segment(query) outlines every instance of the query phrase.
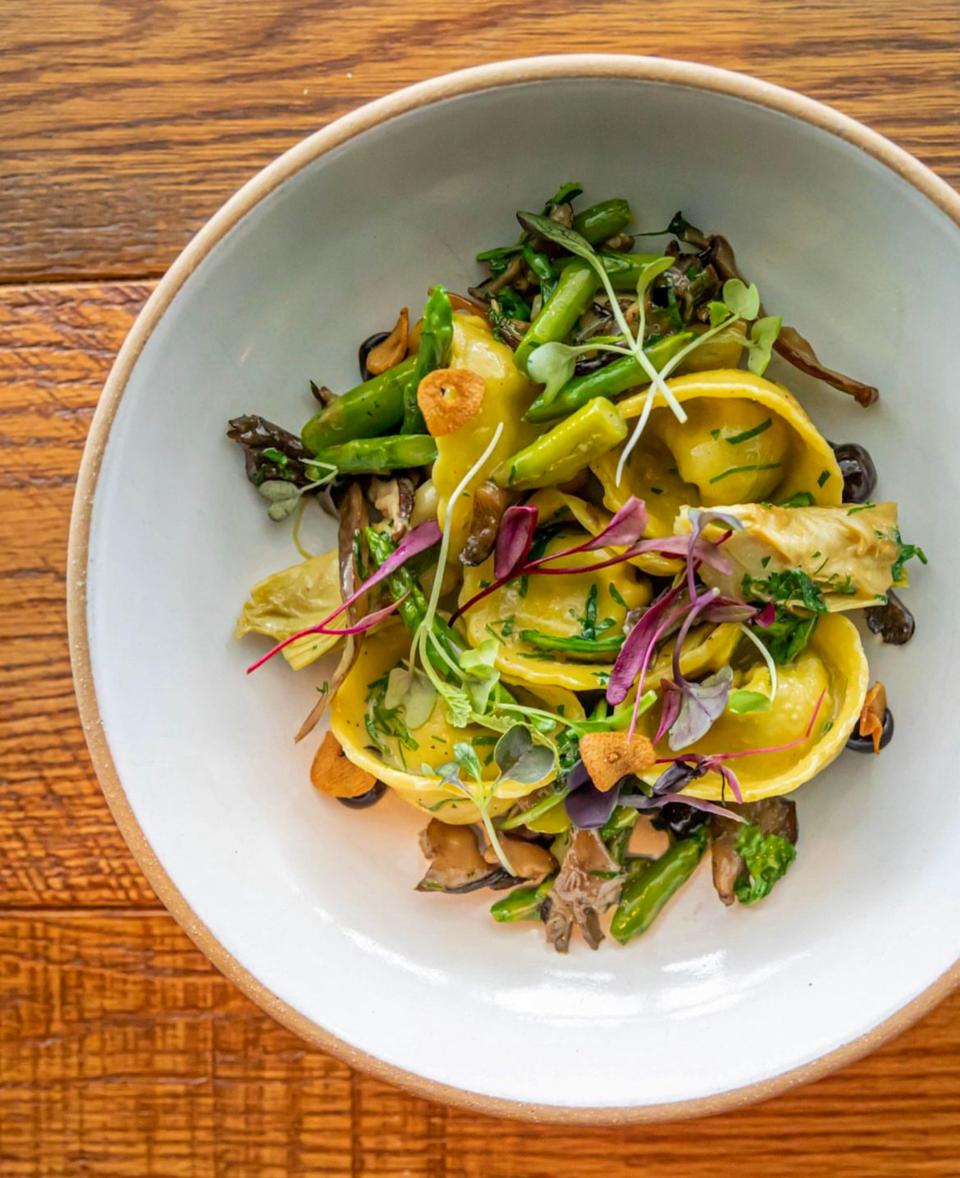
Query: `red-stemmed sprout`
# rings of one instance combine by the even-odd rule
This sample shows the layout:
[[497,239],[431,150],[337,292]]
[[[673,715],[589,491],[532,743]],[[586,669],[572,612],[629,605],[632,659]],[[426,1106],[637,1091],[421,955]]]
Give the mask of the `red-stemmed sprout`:
[[310,634],[321,634],[341,636],[360,633],[370,629],[396,610],[403,598],[367,615],[351,626],[340,628],[329,625],[340,615],[372,588],[384,580],[410,559],[438,543],[442,537],[439,525],[434,519],[424,523],[410,531],[378,569],[359,586],[334,610],[320,622],[291,635],[276,645],[247,668],[248,674],[256,670],[290,644]]

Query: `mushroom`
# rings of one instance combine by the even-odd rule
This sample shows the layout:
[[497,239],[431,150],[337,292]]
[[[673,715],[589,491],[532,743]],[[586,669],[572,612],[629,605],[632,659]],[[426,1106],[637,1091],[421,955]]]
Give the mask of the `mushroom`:
[[[735,902],[735,884],[745,870],[744,861],[735,849],[741,824],[733,820],[714,815],[711,819],[713,883],[720,898],[727,907]],[[777,834],[796,844],[798,837],[798,826],[795,803],[783,797],[773,797],[740,806],[729,806],[749,822],[757,825],[764,835]]]
[[588,945],[596,950],[603,938],[598,916],[619,900],[624,878],[621,866],[612,858],[595,830],[581,829],[576,832],[550,893],[546,921],[546,940],[563,954],[568,950],[572,928],[575,923]]
[[318,791],[337,798],[357,798],[373,789],[377,783],[375,777],[352,763],[346,756],[341,746],[329,730],[314,757],[310,772],[311,782]]
[[398,476],[390,479],[371,478],[368,490],[369,501],[380,514],[387,525],[388,534],[395,543],[408,531],[414,507],[415,495],[413,480],[405,476]]
[[[536,842],[515,838],[500,836],[499,840],[506,859],[512,870],[512,878],[539,882],[555,869],[556,862],[550,853]],[[488,864],[499,865],[500,861],[492,847],[487,847],[484,853],[484,859]]]
[[875,755],[880,752],[887,708],[886,690],[884,684],[878,681],[867,692],[859,719],[857,731],[861,737],[871,739]]
[[484,857],[476,828],[468,825],[449,825],[434,818],[420,834],[420,845],[424,855],[430,862],[430,867],[417,886],[417,891],[440,891],[448,893],[463,893],[493,885],[505,878],[506,874],[500,865],[491,866]]
[[500,524],[504,513],[515,497],[489,480],[481,485],[474,494],[470,530],[459,558],[461,563],[468,566],[475,566],[484,562],[493,550],[497,540]]
[[[354,480],[348,484],[340,502],[338,518],[338,550],[341,600],[348,598],[355,589],[355,573],[354,539],[357,533],[368,524],[367,506],[358,482]],[[340,659],[329,680],[327,686],[309,712],[294,737],[295,744],[313,731],[339,687],[351,669],[359,653],[360,641],[358,636],[346,635]],[[356,621],[366,609],[362,598],[347,611],[350,622]]]
[[388,336],[369,350],[365,358],[366,368],[373,375],[378,375],[399,364],[407,355],[409,318],[408,310],[405,306],[400,312],[397,321]]

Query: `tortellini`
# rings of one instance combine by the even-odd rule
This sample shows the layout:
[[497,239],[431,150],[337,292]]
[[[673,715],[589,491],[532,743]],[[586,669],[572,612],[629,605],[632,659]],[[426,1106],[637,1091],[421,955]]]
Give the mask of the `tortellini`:
[[[843,480],[833,452],[794,397],[783,388],[748,371],[730,370],[683,376],[670,380],[670,387],[688,415],[685,425],[678,422],[669,408],[659,405],[652,410],[646,429],[626,465],[619,484],[615,475],[622,448],[612,451],[592,467],[604,487],[606,507],[617,511],[632,494],[647,501],[650,536],[670,535],[677,512],[683,505],[706,506],[763,499],[779,503],[801,494],[806,502],[824,505],[840,505]],[[649,393],[643,392],[618,403],[618,410],[627,419],[638,417]]]
[[[556,686],[575,691],[600,690],[606,685],[616,652],[595,656],[546,650],[524,637],[531,631],[543,636],[563,639],[591,633],[608,641],[622,635],[627,611],[648,604],[651,594],[649,582],[626,562],[592,572],[557,575],[534,575],[512,581],[471,608],[465,616],[468,640],[475,647],[493,634],[500,642],[496,664],[505,678],[533,686]],[[578,545],[601,528],[602,513],[571,496],[548,490],[531,497],[530,502],[538,507],[544,555]],[[461,603],[474,595],[487,582],[493,580],[493,558],[478,567],[465,569]],[[612,549],[600,549],[565,557],[560,563],[564,567],[591,566],[614,554]]]
[[[693,754],[743,752],[797,743],[782,751],[754,754],[730,760],[729,765],[739,779],[745,802],[790,793],[829,765],[843,749],[861,711],[868,683],[868,665],[858,633],[851,621],[836,613],[822,616],[806,649],[791,663],[778,668],[778,691],[769,710],[735,714],[727,709],[703,739],[683,751]],[[711,771],[685,788],[685,793],[708,800],[733,800],[729,787],[723,790],[720,774]],[[767,669],[755,659],[737,670],[736,687],[748,690],[771,691]],[[641,730],[652,736],[657,724],[657,710],[641,718]],[[822,696],[810,738],[802,738]],[[659,750],[664,757],[672,755],[665,741]]]
[[[378,632],[376,641],[364,641],[356,661],[334,698],[330,711],[330,728],[351,761],[395,790],[401,798],[449,824],[475,822],[480,818],[475,804],[425,771],[425,766],[433,769],[454,759],[454,745],[460,741],[473,745],[487,780],[493,780],[497,771],[491,755],[499,733],[477,724],[455,729],[448,721],[443,703],[438,699],[427,721],[411,731],[406,726],[402,709],[385,709],[383,701],[388,675],[410,652],[410,633],[397,623],[390,623]],[[555,774],[551,772],[534,784],[522,784],[508,780],[498,783],[488,811],[492,817],[504,813],[518,800],[548,783]],[[576,718],[578,705],[572,695],[563,698],[570,715]]]

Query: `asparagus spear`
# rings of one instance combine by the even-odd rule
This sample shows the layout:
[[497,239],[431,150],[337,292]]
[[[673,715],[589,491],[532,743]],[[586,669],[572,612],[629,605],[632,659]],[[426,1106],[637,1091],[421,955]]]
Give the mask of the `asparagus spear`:
[[394,470],[427,465],[435,461],[437,454],[436,442],[429,434],[402,434],[383,437],[358,438],[320,451],[317,455],[317,462],[328,464],[342,473],[382,473]]
[[[547,401],[542,395],[535,400],[525,415],[526,420],[533,422],[549,421],[572,413],[594,398],[611,398],[648,382],[648,378],[637,360],[632,356],[626,356],[594,372],[571,378],[551,401]],[[644,349],[646,356],[658,370],[693,338],[693,332],[684,332],[665,337]]]
[[423,434],[426,430],[424,418],[417,402],[417,390],[422,379],[435,369],[445,367],[449,359],[453,335],[452,307],[446,290],[438,285],[431,292],[425,305],[414,378],[404,389],[402,433],[407,434]]
[[549,876],[540,885],[528,885],[514,889],[507,895],[497,900],[491,907],[491,914],[497,922],[507,922],[523,920],[540,920],[543,903],[553,886],[555,876]]
[[403,420],[405,391],[412,385],[415,396],[417,358],[409,357],[400,364],[348,391],[335,399],[304,425],[301,435],[304,445],[314,454],[333,446],[360,438],[378,437],[399,424]]
[[627,201],[621,198],[613,198],[591,206],[574,217],[573,228],[591,244],[596,244],[616,235],[626,228],[632,220],[632,212]]
[[707,844],[706,828],[700,827],[688,838],[676,842],[659,858],[634,874],[625,885],[611,924],[611,933],[621,944],[647,930],[669,900],[690,877],[699,863]]
[[526,371],[528,357],[535,348],[547,342],[564,340],[580,316],[592,300],[599,284],[599,280],[594,270],[586,261],[576,258],[563,269],[553,293],[546,302],[517,347],[514,358],[521,370]]
[[493,478],[498,485],[512,489],[550,486],[567,482],[588,465],[624,440],[628,432],[626,424],[610,401],[602,397],[595,397],[570,416],[504,462],[494,473]]
[[[611,251],[604,251],[598,255],[615,290],[635,292],[644,267],[660,258],[661,254],[645,253],[626,253]],[[573,257],[556,260],[555,265],[561,271],[574,263]]]
[[600,836],[612,858],[618,863],[623,864],[630,838],[639,816],[638,812],[635,808],[623,806],[617,806],[609,819],[600,830]]

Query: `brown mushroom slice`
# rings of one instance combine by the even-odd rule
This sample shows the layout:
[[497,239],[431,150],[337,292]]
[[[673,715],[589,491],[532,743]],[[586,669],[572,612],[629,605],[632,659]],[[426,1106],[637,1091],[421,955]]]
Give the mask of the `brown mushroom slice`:
[[[341,600],[346,600],[354,592],[355,580],[354,538],[357,532],[366,526],[369,519],[365,500],[358,481],[353,479],[347,486],[340,503],[338,515],[338,557]],[[297,744],[315,729],[339,687],[353,666],[360,649],[360,636],[346,635],[337,666],[320,695],[303,721],[294,738]],[[365,612],[365,597],[353,604],[347,611],[349,620],[353,622]]]
[[505,511],[515,498],[511,493],[489,480],[481,485],[474,494],[470,531],[459,558],[462,564],[473,567],[482,563],[489,557],[495,546],[501,521]]
[[366,358],[366,368],[373,375],[378,375],[399,364],[405,357],[407,353],[409,317],[408,309],[403,307],[393,328],[387,337],[369,351]]
[[[715,815],[710,819],[712,866],[714,887],[723,903],[729,907],[735,901],[735,885],[745,870],[744,861],[735,849],[741,823]],[[796,845],[798,838],[798,823],[795,803],[783,797],[772,797],[743,805],[730,807],[759,828],[764,835],[777,834]]]
[[430,862],[430,867],[417,886],[417,891],[440,891],[448,893],[463,893],[490,886],[504,878],[505,873],[499,863],[492,865],[484,858],[480,839],[475,828],[467,825],[452,826],[434,818],[420,834],[420,845],[424,855]]
[[573,925],[577,926],[587,944],[595,950],[603,939],[598,917],[618,901],[624,880],[622,868],[610,855],[596,831],[581,829],[576,832],[550,893],[546,927],[546,939],[560,953],[567,952]]
[[398,476],[390,479],[371,478],[368,490],[368,498],[373,507],[379,512],[387,526],[387,532],[394,542],[398,541],[409,529],[415,501],[415,490],[413,480],[406,476]]
[[[536,842],[514,837],[500,835],[499,842],[512,871],[512,878],[532,882],[540,882],[556,868],[556,862],[550,852]],[[492,847],[487,847],[484,853],[485,862],[499,867],[500,861]]]
[[370,791],[376,784],[376,777],[355,765],[346,757],[341,746],[329,730],[314,757],[310,772],[311,782],[318,791],[337,798],[356,798]]

